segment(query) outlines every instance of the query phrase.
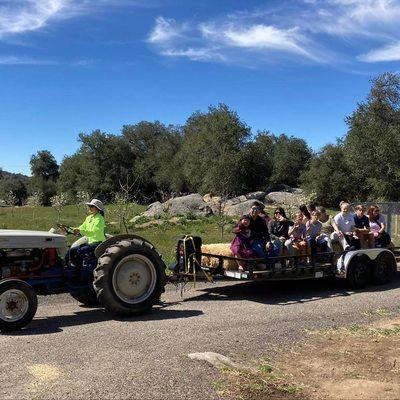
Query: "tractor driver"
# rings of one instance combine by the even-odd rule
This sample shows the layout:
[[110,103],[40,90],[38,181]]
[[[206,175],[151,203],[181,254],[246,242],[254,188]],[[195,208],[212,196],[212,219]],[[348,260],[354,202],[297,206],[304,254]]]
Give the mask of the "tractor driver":
[[89,202],[85,204],[89,207],[89,214],[83,223],[78,227],[73,229],[75,235],[79,235],[86,236],[87,240],[87,244],[80,247],[70,249],[69,254],[69,259],[77,266],[82,265],[82,261],[84,256],[93,252],[100,243],[106,240],[105,233],[104,205],[99,199],[93,199]]

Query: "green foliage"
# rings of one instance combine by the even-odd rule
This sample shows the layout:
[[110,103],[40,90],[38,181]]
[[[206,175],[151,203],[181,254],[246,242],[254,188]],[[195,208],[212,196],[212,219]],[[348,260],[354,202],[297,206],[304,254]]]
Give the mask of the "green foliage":
[[50,200],[57,192],[57,187],[56,182],[59,175],[59,167],[53,155],[47,150],[41,150],[35,155],[31,155],[30,164],[32,176],[32,184],[35,190],[40,193],[41,203],[46,206],[50,204]]
[[221,194],[237,194],[245,187],[245,179],[246,173],[242,164],[243,156],[241,152],[245,146],[250,136],[250,128],[241,121],[236,113],[230,110],[226,105],[221,104],[217,107],[209,107],[208,113],[195,112],[189,119],[184,127],[184,136],[182,145],[178,156],[185,181],[189,191],[209,192]]
[[298,186],[300,175],[308,166],[308,163],[312,157],[312,153],[305,140],[283,134],[279,136],[273,136],[273,172],[271,178],[271,184],[284,183],[293,187]]
[[366,102],[360,103],[355,111],[346,119],[349,129],[344,141],[344,146],[346,161],[350,169],[356,173],[358,179],[357,183],[360,189],[357,194],[360,199],[371,199],[400,200],[399,188],[400,180],[400,74],[385,73],[373,80],[371,90]]
[[316,197],[314,200],[317,204],[338,206],[341,200],[348,199],[352,199],[356,197],[356,188],[357,177],[354,177],[349,166],[346,164],[344,152],[342,144],[340,142],[336,145],[327,145],[311,159],[310,164],[308,169],[304,170],[301,176],[301,181],[308,193],[315,193]]
[[8,177],[6,178],[0,179],[0,199],[7,201],[8,198],[10,198],[10,192],[15,200],[15,204],[10,205],[22,205],[26,200],[28,196],[28,191],[26,186],[24,182],[20,179]]

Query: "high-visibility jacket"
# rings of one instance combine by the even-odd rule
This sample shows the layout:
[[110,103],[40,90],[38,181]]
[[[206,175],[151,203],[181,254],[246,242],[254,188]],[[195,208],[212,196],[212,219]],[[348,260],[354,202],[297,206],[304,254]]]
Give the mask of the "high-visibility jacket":
[[98,242],[102,242],[106,240],[105,233],[105,218],[99,213],[91,214],[87,216],[85,220],[78,228],[82,236],[86,236],[88,240],[88,244],[90,244]]

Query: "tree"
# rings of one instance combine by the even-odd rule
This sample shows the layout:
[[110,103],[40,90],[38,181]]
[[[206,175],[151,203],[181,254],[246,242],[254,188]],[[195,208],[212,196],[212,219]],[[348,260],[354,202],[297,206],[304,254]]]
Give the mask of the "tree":
[[347,162],[350,168],[358,177],[359,194],[360,200],[365,199],[400,200],[399,188],[400,182],[400,74],[384,73],[373,80],[370,92],[366,101],[358,104],[357,109],[346,119],[349,129],[344,141],[344,149]]
[[303,186],[307,192],[315,194],[315,201],[319,204],[327,206],[338,207],[340,200],[353,200],[356,196],[357,188],[356,181],[356,177],[353,176],[349,167],[346,163],[344,151],[342,143],[339,142],[335,145],[328,145],[322,148],[322,150],[311,159],[309,164],[309,168],[303,171],[300,178]]
[[28,192],[25,183],[21,180],[10,176],[6,178],[0,179],[0,199],[6,200],[7,203],[9,199],[13,198],[13,205],[22,205],[28,197]]
[[35,189],[40,193],[41,199],[43,205],[50,205],[50,198],[56,194],[57,190],[56,182],[59,175],[59,167],[53,155],[47,150],[40,150],[36,155],[32,155],[30,161],[30,165],[32,176],[32,182]]
[[284,134],[277,136],[273,136],[273,157],[272,155],[273,172],[271,178],[271,183],[274,184],[282,183],[294,187],[298,186],[301,172],[308,167],[308,163],[311,157],[312,153],[305,140],[291,136],[290,137]]
[[250,129],[245,123],[241,121],[238,115],[222,103],[217,107],[210,107],[207,113],[197,112],[190,116],[183,128],[184,134],[182,146],[178,158],[185,184],[191,192],[211,192],[217,194],[225,194],[228,190],[232,194],[240,193],[246,185],[246,173],[242,164],[242,151],[250,136]]
[[242,155],[241,156],[242,160],[241,164],[246,172],[246,184],[245,191],[264,190],[269,184],[273,170],[273,156],[274,144],[272,135],[268,132],[258,132],[257,136],[251,141],[246,144],[242,151]]
[[40,178],[47,181],[50,180],[56,181],[58,177],[59,173],[59,167],[53,155],[47,150],[38,151],[36,155],[32,155],[30,160],[30,164],[31,172],[34,177]]
[[175,156],[181,145],[182,137],[179,129],[171,125],[167,126],[157,121],[153,122],[143,121],[135,125],[125,125],[122,130],[123,139],[128,142],[135,161],[134,166],[135,175],[138,180],[138,185],[143,196],[149,198],[153,198],[158,191],[180,191],[181,187],[180,169],[176,166]]

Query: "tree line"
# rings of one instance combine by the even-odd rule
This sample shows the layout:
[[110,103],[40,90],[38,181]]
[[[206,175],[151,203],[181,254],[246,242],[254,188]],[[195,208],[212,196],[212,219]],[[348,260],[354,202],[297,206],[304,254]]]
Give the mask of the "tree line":
[[370,93],[346,119],[348,130],[346,135],[335,143],[327,145],[317,152],[312,151],[305,140],[284,134],[276,135],[268,131],[253,132],[237,113],[224,104],[209,107],[208,112],[194,112],[183,126],[166,125],[160,122],[143,121],[133,125],[124,125],[119,135],[96,130],[89,134],[79,133],[80,148],[73,154],[65,157],[59,166],[51,153],[44,149],[31,156],[30,164],[32,176],[27,183],[20,177],[0,177],[0,199],[12,194],[18,203],[24,203],[29,195],[36,194],[41,204],[48,205],[58,192],[74,200],[82,193],[98,197],[105,201],[113,201],[115,197],[122,193],[129,199],[145,203],[183,193],[195,192],[229,196],[265,189],[276,184],[284,184],[294,187],[302,186],[320,205],[335,206],[343,199],[350,201],[381,200],[399,200],[400,156],[400,74],[384,73],[371,81]]

